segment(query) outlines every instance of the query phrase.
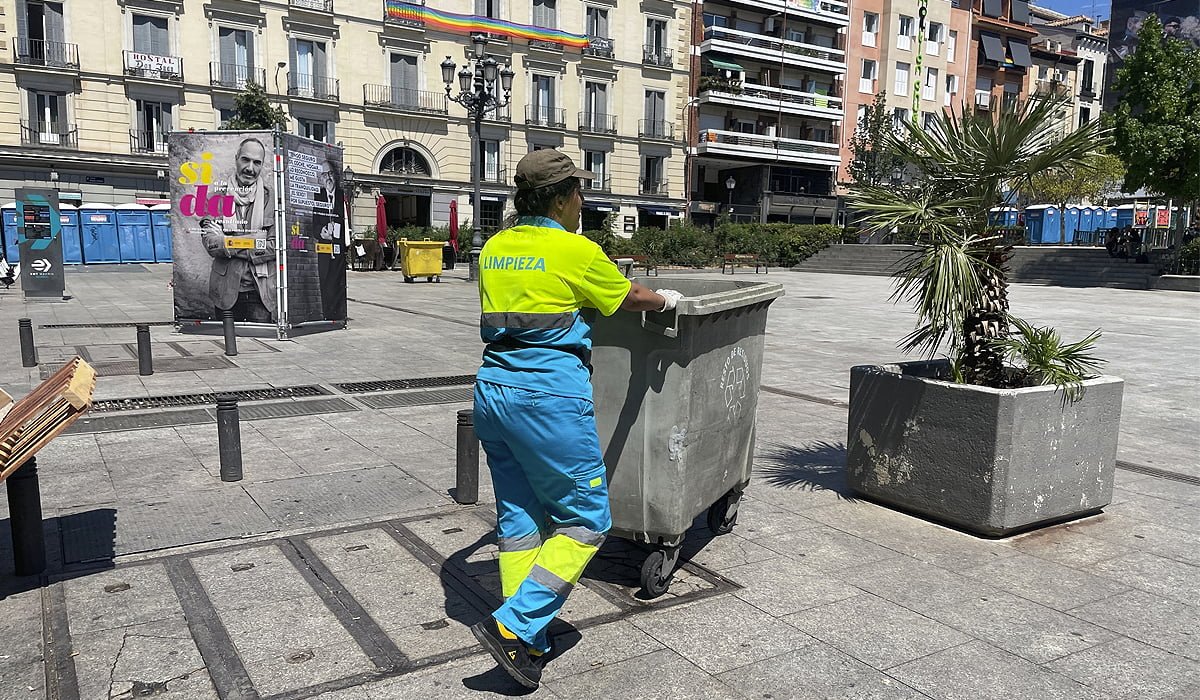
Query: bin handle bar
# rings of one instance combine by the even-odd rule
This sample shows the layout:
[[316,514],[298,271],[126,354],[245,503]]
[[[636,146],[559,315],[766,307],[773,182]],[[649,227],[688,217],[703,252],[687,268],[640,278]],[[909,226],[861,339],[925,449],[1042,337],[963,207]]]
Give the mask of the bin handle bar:
[[[668,312],[673,322],[671,326],[666,326],[656,322],[649,317],[649,312],[642,312],[642,329],[652,332],[671,338],[678,338],[678,316],[674,311]],[[659,316],[667,314],[656,314]]]

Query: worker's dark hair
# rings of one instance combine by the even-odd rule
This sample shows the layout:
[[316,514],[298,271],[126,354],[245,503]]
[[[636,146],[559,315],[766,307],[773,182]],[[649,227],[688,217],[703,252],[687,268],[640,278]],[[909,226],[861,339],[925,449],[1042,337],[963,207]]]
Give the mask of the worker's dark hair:
[[504,224],[505,229],[517,225],[519,219],[523,217],[536,216],[548,216],[551,208],[555,201],[571,195],[582,186],[578,177],[569,177],[559,182],[545,187],[530,189],[517,189],[513,199],[515,213],[509,216]]

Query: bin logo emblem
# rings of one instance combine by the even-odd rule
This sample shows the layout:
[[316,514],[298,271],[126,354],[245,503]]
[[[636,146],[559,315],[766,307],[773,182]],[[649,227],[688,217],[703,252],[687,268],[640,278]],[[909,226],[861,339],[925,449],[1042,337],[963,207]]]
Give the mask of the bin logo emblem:
[[725,405],[727,409],[727,418],[731,420],[741,415],[744,401],[747,395],[747,389],[750,378],[750,370],[748,361],[745,351],[740,347],[735,347],[725,362],[722,372],[721,387],[723,392]]

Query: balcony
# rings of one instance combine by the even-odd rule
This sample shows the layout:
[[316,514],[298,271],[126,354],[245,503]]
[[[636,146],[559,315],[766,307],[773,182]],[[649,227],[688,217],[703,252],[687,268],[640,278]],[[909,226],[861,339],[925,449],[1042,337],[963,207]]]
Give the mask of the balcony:
[[589,45],[582,50],[582,55],[610,59],[614,58],[614,44],[612,38],[588,36]]
[[673,63],[673,50],[661,46],[651,45],[643,45],[643,64],[647,66],[660,67],[669,69]]
[[529,48],[534,49],[561,54],[564,50],[562,44],[552,41],[530,39],[528,43]]
[[333,13],[334,4],[334,0],[288,0],[289,7],[319,12],[328,13]]
[[485,121],[507,123],[511,123],[511,104],[506,104],[484,114],[483,119]]
[[481,180],[483,183],[507,185],[507,169],[503,166],[499,166],[493,163],[489,165],[485,163],[481,175]]
[[824,142],[718,130],[701,131],[695,151],[696,155],[729,156],[835,166],[840,164],[840,150],[837,141]]
[[607,134],[611,135],[617,133],[617,116],[585,112],[578,113],[579,127],[579,131],[584,133],[601,134]]
[[758,11],[769,15],[775,13],[786,11],[791,19],[789,23],[798,17],[809,18],[842,26],[849,25],[849,4],[835,0],[825,0],[800,2],[779,0],[733,0],[734,4],[746,6],[754,8]]
[[[414,29],[424,29],[425,25],[423,16],[409,9],[401,7],[388,8],[385,2],[385,11],[384,22],[390,25]],[[425,0],[406,0],[408,5],[425,6]]]
[[561,129],[566,129],[565,114],[565,109],[534,105],[527,105],[525,111],[525,122],[527,125]]
[[448,113],[448,101],[445,92],[422,91],[385,85],[364,84],[363,88],[364,98],[364,105],[399,111],[444,115]]
[[668,196],[668,180],[661,178],[653,178],[641,177],[639,180],[639,194],[650,196]]
[[639,138],[662,140],[674,140],[674,123],[658,120],[649,120],[643,119],[639,121]]
[[339,102],[339,79],[318,75],[289,73],[287,93],[290,96],[323,101]]
[[163,56],[133,51],[124,51],[124,72],[126,76],[151,80],[158,80],[183,83],[183,58],[176,56]]
[[1096,97],[1095,86],[1091,83],[1085,83],[1080,88],[1079,97],[1085,101],[1093,101]]
[[765,110],[776,110],[822,118],[842,119],[843,102],[840,97],[807,92],[792,88],[753,84],[744,84],[740,81],[710,76],[702,76],[699,85],[699,104],[711,103]]
[[1035,95],[1043,97],[1065,97],[1070,95],[1072,90],[1072,85],[1070,81],[1047,80],[1038,80],[1035,86]]
[[53,121],[21,120],[22,145],[69,149],[76,149],[78,144],[76,125],[67,122]]
[[265,69],[245,65],[214,62],[210,62],[210,85],[239,90],[244,90],[247,84],[252,82],[265,87]]
[[611,192],[611,176],[600,174],[596,178],[581,181],[581,188],[586,191],[605,193]]
[[700,47],[702,52],[712,50],[736,56],[779,64],[781,58],[790,63],[808,66],[827,71],[841,73],[845,72],[845,52],[839,49],[782,39],[729,28],[710,26],[705,29]]
[[167,149],[166,134],[160,131],[148,130],[130,130],[130,148],[133,153],[144,154],[167,155]]
[[15,61],[18,65],[77,70],[79,69],[78,46],[73,43],[69,43],[26,38],[14,37],[13,41]]

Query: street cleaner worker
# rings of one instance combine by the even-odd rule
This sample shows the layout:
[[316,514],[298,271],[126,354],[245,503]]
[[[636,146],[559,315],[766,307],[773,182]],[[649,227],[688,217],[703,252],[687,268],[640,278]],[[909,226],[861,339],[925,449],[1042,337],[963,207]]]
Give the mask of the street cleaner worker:
[[537,688],[542,674],[541,656],[551,649],[546,631],[611,527],[607,479],[594,414],[590,376],[591,329],[579,311],[590,306],[607,316],[619,311],[667,311],[682,295],[672,290],[655,291],[626,279],[598,245],[577,233],[583,201],[580,180],[594,177],[555,149],[531,151],[516,165],[515,224],[489,238],[478,259],[482,339],[486,344],[475,387],[474,425],[489,462],[498,516],[499,569],[504,603],[490,616],[470,627],[473,634],[504,670],[525,687]]

